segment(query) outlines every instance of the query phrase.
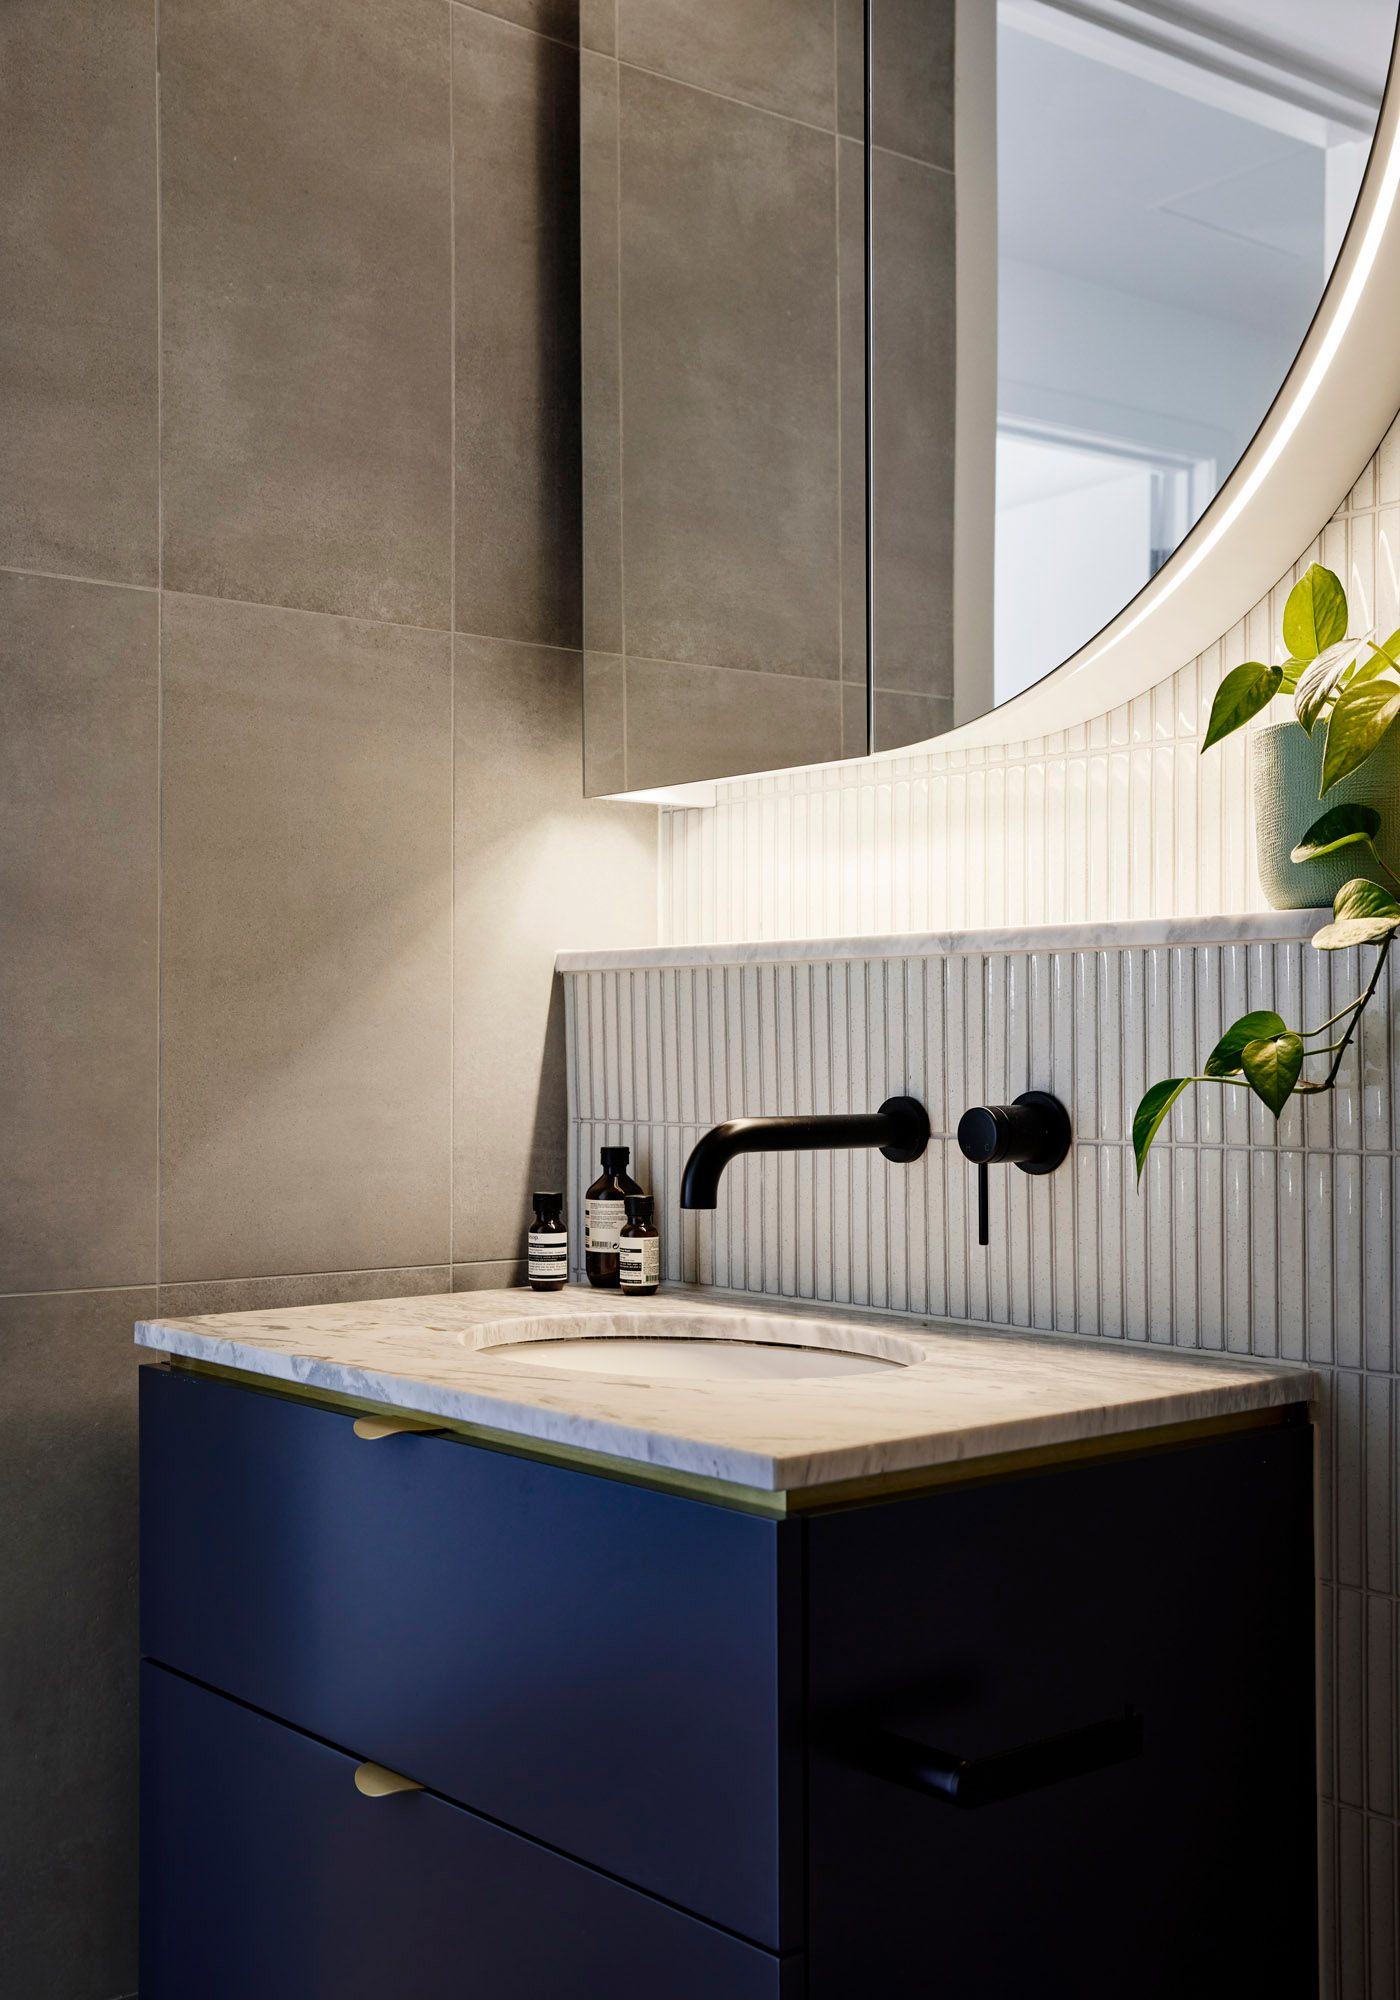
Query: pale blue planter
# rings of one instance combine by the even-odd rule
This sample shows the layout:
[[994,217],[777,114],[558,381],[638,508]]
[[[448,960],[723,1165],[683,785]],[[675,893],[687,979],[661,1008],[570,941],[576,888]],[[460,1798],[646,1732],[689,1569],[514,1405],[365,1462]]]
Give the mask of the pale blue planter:
[[1320,726],[1310,737],[1295,720],[1263,727],[1253,738],[1254,798],[1258,871],[1262,886],[1272,908],[1330,908],[1340,887],[1360,875],[1394,888],[1363,848],[1352,847],[1319,860],[1298,864],[1290,860],[1291,851],[1325,810],[1344,803],[1372,804],[1383,818],[1376,846],[1388,864],[1400,871],[1400,729],[1392,729],[1364,766],[1318,798],[1326,731]]

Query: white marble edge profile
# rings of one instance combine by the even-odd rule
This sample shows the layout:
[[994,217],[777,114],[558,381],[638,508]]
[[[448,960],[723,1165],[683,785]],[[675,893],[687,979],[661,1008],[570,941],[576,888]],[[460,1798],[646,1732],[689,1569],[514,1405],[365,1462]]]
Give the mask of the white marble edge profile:
[[[471,1293],[138,1322],[135,1341],[143,1348],[532,1440],[771,1492],[791,1491],[1308,1402],[1315,1386],[1306,1367],[989,1327],[820,1309],[678,1288],[651,1302],[569,1290],[566,1294]],[[658,1382],[517,1367],[492,1348],[509,1339],[547,1340],[555,1329],[576,1331],[580,1318],[611,1321],[619,1332],[669,1319],[676,1331],[801,1344],[804,1321],[823,1324],[825,1345],[912,1357],[900,1370],[829,1381]]]
[[1167,917],[932,933],[911,932],[849,937],[708,943],[594,951],[568,950],[556,955],[556,970],[563,975],[612,970],[951,956],[987,953],[1116,950],[1204,945],[1289,943],[1308,939],[1330,919],[1328,910],[1311,909],[1202,917]]

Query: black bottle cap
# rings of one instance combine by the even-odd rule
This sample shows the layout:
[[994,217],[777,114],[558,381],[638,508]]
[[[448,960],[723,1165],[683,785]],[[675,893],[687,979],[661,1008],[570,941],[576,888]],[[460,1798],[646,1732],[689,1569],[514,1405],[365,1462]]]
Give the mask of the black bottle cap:
[[654,1210],[654,1198],[649,1195],[630,1195],[625,1197],[625,1209],[628,1222],[651,1222]]
[[626,1168],[630,1161],[630,1148],[625,1146],[602,1146],[601,1151],[601,1164],[605,1171],[619,1171]]
[[532,1194],[533,1207],[537,1215],[545,1219],[556,1218],[562,1215],[564,1200],[562,1192],[538,1191]]

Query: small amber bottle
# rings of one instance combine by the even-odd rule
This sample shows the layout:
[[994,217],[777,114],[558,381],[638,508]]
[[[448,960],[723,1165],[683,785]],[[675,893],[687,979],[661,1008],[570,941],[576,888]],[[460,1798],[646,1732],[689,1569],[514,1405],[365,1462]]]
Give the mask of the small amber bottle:
[[531,1289],[542,1292],[563,1290],[568,1278],[568,1232],[563,1217],[564,1198],[562,1192],[535,1192],[532,1197],[534,1215],[527,1237],[527,1280]]
[[654,1223],[654,1202],[650,1195],[627,1196],[625,1206],[627,1219],[619,1238],[620,1288],[626,1292],[639,1295],[653,1294],[658,1290],[660,1270],[660,1234]]
[[597,1287],[616,1288],[619,1282],[618,1243],[626,1217],[624,1204],[627,1196],[641,1194],[641,1188],[625,1171],[630,1160],[630,1149],[624,1146],[604,1146],[601,1150],[602,1174],[587,1191],[585,1199],[585,1270],[589,1283]]

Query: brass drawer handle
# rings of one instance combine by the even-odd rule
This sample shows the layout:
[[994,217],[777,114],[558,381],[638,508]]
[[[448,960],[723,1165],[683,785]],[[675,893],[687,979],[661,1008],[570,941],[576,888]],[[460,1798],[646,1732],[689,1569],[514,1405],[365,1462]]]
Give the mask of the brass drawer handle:
[[371,1441],[402,1434],[432,1434],[442,1427],[430,1420],[407,1418],[383,1417],[375,1415],[364,1415],[354,1420],[353,1431],[356,1437],[367,1441]]
[[358,1765],[354,1773],[354,1786],[363,1796],[373,1799],[405,1792],[415,1792],[425,1789],[421,1784],[372,1761],[366,1761]]

